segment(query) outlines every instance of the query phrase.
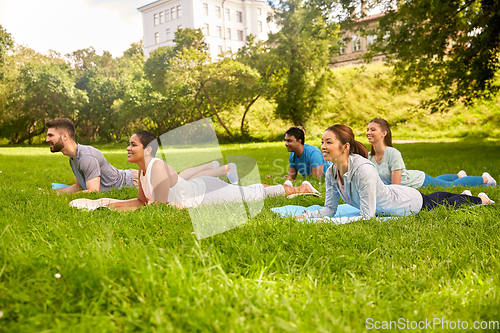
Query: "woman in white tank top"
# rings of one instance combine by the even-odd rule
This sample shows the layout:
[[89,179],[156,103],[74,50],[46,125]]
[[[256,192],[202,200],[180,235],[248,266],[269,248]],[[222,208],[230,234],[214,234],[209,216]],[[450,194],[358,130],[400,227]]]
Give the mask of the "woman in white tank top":
[[[203,204],[212,204],[226,202],[232,202],[256,200],[263,199],[269,196],[284,195],[292,196],[300,194],[306,194],[319,195],[319,192],[306,180],[299,188],[286,185],[277,185],[273,186],[258,184],[243,187],[229,184],[213,176],[196,175],[186,180],[169,165],[155,156],[157,148],[156,137],[151,131],[139,131],[130,138],[127,150],[129,162],[139,165],[139,193],[137,198],[126,200],[121,200],[105,198],[95,200],[83,199],[73,200],[70,205],[78,208],[93,209],[100,207],[107,207],[119,210],[128,210],[156,202],[162,202],[180,208],[187,208],[196,207]],[[204,174],[210,174],[210,170]]]

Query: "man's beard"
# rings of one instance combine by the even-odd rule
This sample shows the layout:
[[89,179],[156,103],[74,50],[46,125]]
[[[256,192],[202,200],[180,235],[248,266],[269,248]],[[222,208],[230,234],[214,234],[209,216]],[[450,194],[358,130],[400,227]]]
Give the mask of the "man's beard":
[[59,152],[64,148],[64,143],[61,137],[58,141],[59,142],[54,143],[50,149],[50,150],[52,153]]

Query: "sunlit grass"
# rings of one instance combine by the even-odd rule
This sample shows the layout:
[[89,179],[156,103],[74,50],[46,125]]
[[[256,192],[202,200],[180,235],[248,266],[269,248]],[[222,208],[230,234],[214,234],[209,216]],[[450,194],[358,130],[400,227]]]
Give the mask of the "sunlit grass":
[[[104,194],[56,196],[50,189],[50,182],[70,183],[74,181],[66,156],[50,153],[48,147],[30,148],[0,148],[0,186],[3,202],[0,206],[0,312],[0,332],[121,332],[130,331],[173,332],[319,332],[364,331],[367,318],[378,320],[422,320],[435,318],[468,321],[500,319],[500,204],[453,211],[443,208],[385,222],[370,220],[339,226],[327,224],[307,224],[274,215],[269,208],[291,204],[306,206],[323,203],[325,197],[268,198],[262,211],[256,218],[232,230],[200,241],[196,240],[188,212],[165,206],[147,206],[135,212],[119,212],[104,210],[85,212],[70,208],[68,202],[77,197],[95,198],[109,196],[123,199],[137,196],[136,189],[124,189]],[[408,168],[422,170],[433,176],[465,170],[472,176],[487,171],[500,180],[500,142],[470,142],[405,144],[396,146],[402,153]],[[225,144],[221,147],[223,155],[247,155],[256,158],[264,184],[283,183],[281,177],[286,172],[288,155],[282,143]],[[122,169],[136,167],[127,162],[124,146],[99,146],[112,164]],[[483,191],[500,203],[500,190],[496,187],[472,188],[473,195]],[[324,185],[313,179],[313,184],[324,193]],[[425,188],[422,192],[429,193],[439,189]],[[460,192],[465,188],[453,188],[453,192]]]

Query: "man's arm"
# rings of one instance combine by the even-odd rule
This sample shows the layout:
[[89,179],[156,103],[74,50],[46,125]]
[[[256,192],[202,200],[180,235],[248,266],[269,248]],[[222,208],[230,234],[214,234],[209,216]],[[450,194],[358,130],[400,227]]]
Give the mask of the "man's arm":
[[287,179],[295,180],[296,178],[297,173],[297,169],[293,168],[289,168],[288,175],[286,175],[282,178]]
[[323,165],[320,165],[320,166],[312,168],[312,175],[314,175],[317,179],[321,179],[319,178],[323,177]]
[[82,189],[75,176],[75,184],[72,185],[64,188],[58,189],[56,191],[57,194],[64,193],[71,193],[80,191]]
[[100,177],[96,177],[86,181],[86,185],[87,189],[82,192],[86,193],[100,191]]

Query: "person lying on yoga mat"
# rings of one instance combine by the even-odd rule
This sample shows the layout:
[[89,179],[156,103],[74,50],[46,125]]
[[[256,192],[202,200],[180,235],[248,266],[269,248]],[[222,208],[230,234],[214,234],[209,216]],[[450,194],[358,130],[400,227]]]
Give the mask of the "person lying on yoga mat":
[[[136,169],[123,170],[119,170],[110,164],[99,150],[91,146],[81,145],[75,142],[75,126],[71,120],[64,118],[59,118],[46,122],[47,132],[46,142],[51,143],[50,150],[53,153],[60,152],[69,157],[70,165],[75,176],[75,184],[70,186],[63,184],[53,183],[53,187],[59,193],[66,193],[75,192],[83,190],[83,192],[104,191],[134,186],[138,188],[138,178],[139,174]],[[218,161],[214,161],[209,163],[184,170],[178,174],[186,180],[188,180],[203,176],[210,176],[214,177],[223,176],[227,176],[231,184],[238,184],[237,165],[233,163],[220,167]]]
[[424,186],[440,186],[444,187],[461,186],[469,186],[496,185],[496,182],[489,173],[484,172],[481,177],[477,176],[468,176],[463,170],[456,174],[447,174],[438,176],[434,178],[419,170],[406,170],[404,162],[400,152],[396,149],[392,147],[392,135],[390,127],[387,121],[381,118],[376,118],[371,120],[367,127],[366,135],[371,145],[371,150],[368,154],[368,159],[374,164],[376,169],[384,184],[399,184],[416,188]]
[[229,184],[215,177],[205,176],[198,177],[187,180],[179,176],[170,165],[155,157],[158,146],[156,136],[150,131],[139,131],[130,138],[127,150],[129,162],[139,165],[139,193],[137,198],[126,200],[121,200],[105,198],[95,200],[83,199],[77,199],[70,202],[71,206],[79,208],[92,209],[99,207],[106,207],[121,210],[129,210],[155,202],[167,203],[178,208],[193,208],[200,205],[242,201],[259,200],[271,196],[284,195],[291,196],[307,194],[314,195],[320,194],[309,182],[304,181],[300,187],[294,187],[286,185],[279,185],[273,186],[258,184],[243,187]]
[[325,204],[324,208],[314,212],[309,212],[299,216],[297,218],[312,217],[333,217],[336,212],[340,197],[348,204],[359,209],[362,217],[368,219],[373,217],[377,214],[388,215],[406,215],[424,210],[429,210],[441,205],[454,207],[465,203],[480,204],[486,204],[493,203],[485,193],[480,193],[478,197],[462,194],[457,194],[445,192],[436,192],[428,195],[422,194],[414,188],[398,185],[385,185],[379,177],[375,167],[367,158],[367,148],[361,143],[356,141],[352,129],[347,126],[338,124],[330,127],[323,133],[321,149],[325,159],[333,163],[331,167],[327,170]]

